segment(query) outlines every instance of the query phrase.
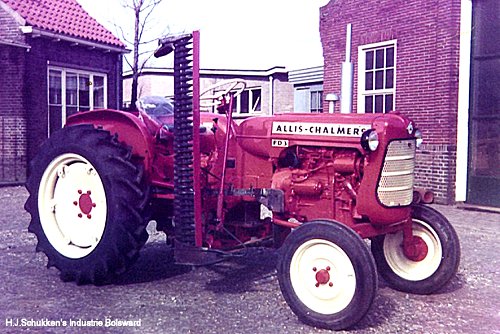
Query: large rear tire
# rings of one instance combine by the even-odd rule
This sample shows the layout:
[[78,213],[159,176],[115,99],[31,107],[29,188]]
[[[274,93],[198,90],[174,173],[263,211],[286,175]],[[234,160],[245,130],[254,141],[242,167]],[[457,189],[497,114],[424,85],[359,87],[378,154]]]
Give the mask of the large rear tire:
[[408,258],[403,252],[403,233],[399,232],[377,237],[372,240],[371,247],[380,274],[390,286],[400,291],[418,294],[430,294],[442,288],[456,275],[460,260],[460,248],[458,236],[452,226],[444,216],[432,208],[422,205],[414,205],[412,214],[413,224],[413,234],[425,243],[425,249],[424,256],[416,261]]
[[278,264],[278,277],[281,290],[286,301],[292,310],[302,322],[313,326],[337,330],[349,328],[361,320],[369,310],[375,296],[377,288],[377,276],[375,263],[367,246],[357,233],[351,229],[339,223],[331,221],[313,221],[302,225],[291,232],[283,244]]
[[148,187],[144,180],[143,168],[139,163],[134,165],[130,149],[123,146],[107,131],[96,129],[91,125],[78,125],[65,128],[55,133],[42,146],[39,154],[31,161],[30,174],[26,186],[30,195],[25,205],[26,210],[32,215],[29,229],[38,239],[37,250],[45,253],[48,259],[48,267],[54,266],[60,270],[61,278],[66,281],[76,281],[80,284],[85,283],[101,284],[111,277],[124,272],[137,258],[139,250],[147,240],[145,211],[149,196]]

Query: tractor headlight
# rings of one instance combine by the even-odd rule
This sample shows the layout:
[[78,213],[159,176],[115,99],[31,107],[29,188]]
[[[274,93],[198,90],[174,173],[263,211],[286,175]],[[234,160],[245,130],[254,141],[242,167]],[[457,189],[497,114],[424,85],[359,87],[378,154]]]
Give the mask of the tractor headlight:
[[416,144],[417,148],[421,146],[423,142],[423,137],[422,132],[418,129],[416,129],[414,133],[416,140]]
[[364,132],[361,137],[361,146],[367,151],[374,151],[378,148],[379,142],[379,138],[377,132],[373,129],[371,129]]

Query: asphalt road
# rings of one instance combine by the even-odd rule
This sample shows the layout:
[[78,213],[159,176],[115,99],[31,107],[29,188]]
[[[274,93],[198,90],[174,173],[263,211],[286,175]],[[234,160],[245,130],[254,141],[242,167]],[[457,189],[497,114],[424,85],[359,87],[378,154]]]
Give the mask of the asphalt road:
[[[330,331],[318,329],[300,323],[288,307],[280,293],[275,268],[277,254],[272,250],[256,248],[249,251],[245,256],[207,267],[185,267],[168,264],[169,253],[159,232],[152,234],[137,263],[121,278],[111,284],[100,287],[61,282],[56,269],[46,269],[46,256],[35,252],[36,238],[27,232],[29,215],[22,209],[28,193],[22,187],[7,187],[0,190],[0,333],[253,333],[331,333]],[[462,259],[457,277],[439,293],[427,296],[410,295],[392,290],[381,280],[376,300],[367,317],[348,333],[500,333],[500,275],[500,214],[467,211],[445,206],[435,206],[453,223],[461,239]],[[127,322],[134,327],[123,327]]]

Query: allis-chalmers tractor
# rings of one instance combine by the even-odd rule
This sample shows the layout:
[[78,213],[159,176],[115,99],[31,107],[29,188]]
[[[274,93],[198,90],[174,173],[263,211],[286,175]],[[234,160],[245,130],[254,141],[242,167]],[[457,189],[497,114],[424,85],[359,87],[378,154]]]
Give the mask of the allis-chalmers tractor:
[[[47,140],[31,164],[27,185],[30,195],[25,205],[31,216],[29,230],[38,237],[37,249],[48,256],[48,265],[59,269],[63,280],[100,284],[125,271],[135,260],[148,237],[146,226],[151,219],[156,221],[158,230],[165,232],[177,263],[196,265],[223,259],[243,248],[255,245],[279,248],[277,271],[280,288],[287,303],[300,320],[314,326],[333,329],[344,329],[355,324],[366,315],[374,299],[378,284],[377,271],[392,288],[411,293],[429,294],[443,287],[456,274],[460,257],[459,239],[449,221],[432,207],[412,203],[414,181],[415,151],[423,140],[413,121],[398,113],[376,114],[287,114],[249,118],[235,122],[232,118],[233,101],[245,82],[225,81],[200,93],[199,76],[199,32],[161,39],[155,55],[162,56],[174,51],[174,110],[172,115],[160,118],[140,110],[136,112],[101,110],[82,112],[68,118],[66,125]],[[211,103],[213,112],[200,112],[200,108]]]

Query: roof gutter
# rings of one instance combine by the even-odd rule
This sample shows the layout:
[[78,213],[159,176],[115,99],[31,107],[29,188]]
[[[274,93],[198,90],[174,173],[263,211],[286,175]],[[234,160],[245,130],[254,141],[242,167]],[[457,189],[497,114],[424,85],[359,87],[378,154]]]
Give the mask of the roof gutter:
[[26,35],[30,35],[33,37],[37,37],[42,36],[58,40],[66,41],[75,44],[97,49],[101,49],[109,52],[128,53],[132,51],[125,48],[121,48],[117,46],[113,46],[90,41],[80,38],[71,37],[66,35],[60,34],[38,29],[31,26],[21,26],[20,29],[22,33]]
[[28,52],[31,48],[32,47],[26,44],[12,42],[0,40],[0,45],[6,45],[10,46],[23,48],[27,50]]

